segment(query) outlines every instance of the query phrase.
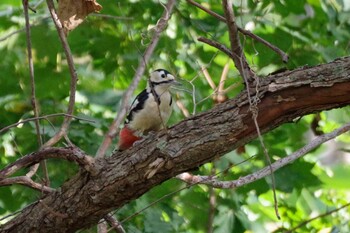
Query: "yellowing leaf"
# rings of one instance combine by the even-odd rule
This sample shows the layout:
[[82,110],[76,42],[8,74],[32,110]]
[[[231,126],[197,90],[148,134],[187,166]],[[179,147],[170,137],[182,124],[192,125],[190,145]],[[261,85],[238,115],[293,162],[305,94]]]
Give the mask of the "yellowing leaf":
[[78,25],[82,23],[87,15],[93,12],[99,12],[102,8],[102,6],[95,1],[97,0],[60,0],[59,2],[58,13],[58,17],[62,24],[65,34],[67,35],[69,31],[71,31],[77,27]]

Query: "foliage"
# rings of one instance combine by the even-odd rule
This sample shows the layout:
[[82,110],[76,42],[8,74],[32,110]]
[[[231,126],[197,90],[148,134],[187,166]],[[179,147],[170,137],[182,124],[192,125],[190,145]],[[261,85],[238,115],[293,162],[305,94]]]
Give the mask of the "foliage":
[[[210,196],[216,196],[213,224],[214,232],[269,232],[292,228],[305,220],[343,205],[350,199],[349,168],[343,162],[348,152],[349,135],[344,135],[335,142],[322,146],[298,161],[275,173],[281,220],[277,220],[274,212],[270,178],[258,181],[237,190],[218,190],[202,185],[197,185],[168,196],[123,224],[127,232],[206,232],[210,213]],[[123,92],[130,83],[139,60],[152,35],[152,29],[164,10],[158,1],[115,1],[99,0],[104,9],[100,13],[118,17],[111,18],[95,15],[89,16],[85,22],[69,34],[68,38],[74,57],[79,79],[75,115],[95,121],[74,120],[70,128],[69,139],[89,154],[95,154],[104,134],[115,115]],[[239,26],[252,30],[256,34],[287,52],[291,58],[288,64],[283,64],[279,56],[261,44],[247,37],[241,36],[248,61],[256,72],[263,76],[282,68],[293,69],[302,66],[323,63],[348,54],[350,33],[349,2],[345,0],[330,1],[324,0],[290,1],[276,0],[270,1],[236,0],[233,5]],[[176,95],[191,113],[205,111],[215,105],[210,96],[213,92],[201,72],[201,66],[205,66],[216,84],[220,82],[220,76],[224,66],[229,62],[230,68],[225,87],[236,83],[241,84],[227,95],[232,98],[243,88],[242,81],[233,65],[226,56],[215,49],[197,41],[197,36],[204,36],[229,45],[226,25],[184,1],[179,1],[168,27],[159,43],[148,67],[148,71],[164,67],[184,80],[186,92],[176,91]],[[33,116],[30,98],[31,89],[28,69],[24,23],[21,1],[2,0],[0,4],[0,128]],[[30,12],[37,98],[41,115],[66,112],[69,91],[69,73],[55,28],[44,3],[38,6],[37,13]],[[194,173],[203,174],[224,172],[221,179],[234,179],[257,170],[266,165],[259,141],[253,141],[245,146],[245,152],[232,151],[219,160],[201,167]],[[309,115],[292,123],[284,125],[265,135],[264,139],[272,159],[286,156],[308,142],[312,136],[311,125],[316,115]],[[0,169],[20,157],[38,149],[33,122],[15,127],[0,135]],[[0,216],[5,216],[18,210],[40,197],[40,193],[21,186],[0,187]],[[156,200],[186,186],[178,180],[169,180],[116,212],[116,217],[121,221]],[[311,222],[297,230],[301,232],[316,232],[326,228],[330,232],[350,232],[349,211],[343,210]],[[76,173],[78,168],[70,163],[49,159],[48,166],[52,186],[57,187]],[[350,120],[349,107],[320,113],[319,130],[327,132]],[[50,138],[62,123],[63,117],[53,117],[48,120],[40,120],[43,140]],[[222,15],[223,11],[219,1],[207,0],[203,5]],[[180,109],[176,108],[171,120],[171,124],[184,119]],[[145,86],[146,78],[139,85],[138,92]],[[237,164],[252,156],[256,156],[243,164]],[[40,1],[29,1],[33,6]]]

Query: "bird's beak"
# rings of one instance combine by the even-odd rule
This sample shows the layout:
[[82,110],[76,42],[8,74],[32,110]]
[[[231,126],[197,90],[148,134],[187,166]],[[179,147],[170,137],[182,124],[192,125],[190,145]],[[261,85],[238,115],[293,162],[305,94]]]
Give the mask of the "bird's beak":
[[171,85],[182,86],[182,83],[178,82],[177,80],[173,80],[171,84]]

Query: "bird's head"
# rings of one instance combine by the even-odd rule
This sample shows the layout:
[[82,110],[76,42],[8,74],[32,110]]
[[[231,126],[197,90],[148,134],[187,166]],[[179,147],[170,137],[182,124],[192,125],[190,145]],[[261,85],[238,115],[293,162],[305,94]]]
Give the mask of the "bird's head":
[[150,84],[155,87],[158,86],[166,87],[170,87],[171,85],[175,85],[179,84],[175,79],[175,77],[168,71],[164,69],[156,69],[158,70],[153,71],[150,76]]

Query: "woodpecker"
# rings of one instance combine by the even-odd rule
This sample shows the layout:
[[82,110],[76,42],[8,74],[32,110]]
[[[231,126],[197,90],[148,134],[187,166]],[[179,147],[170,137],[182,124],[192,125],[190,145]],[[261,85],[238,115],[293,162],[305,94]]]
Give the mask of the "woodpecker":
[[124,124],[124,128],[120,130],[118,146],[119,151],[125,150],[133,145],[134,142],[141,139],[143,135],[147,135],[151,131],[157,131],[163,128],[167,122],[172,112],[172,105],[173,103],[171,94],[169,90],[172,85],[180,84],[175,79],[175,77],[166,70],[162,69],[157,69],[151,73],[148,81],[147,88],[137,95],[137,96],[132,103]]

